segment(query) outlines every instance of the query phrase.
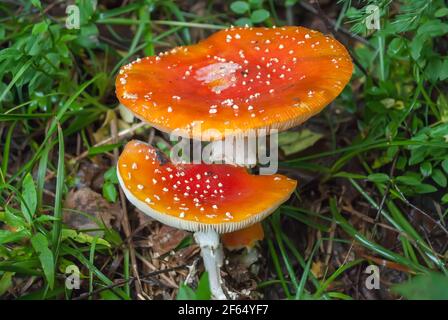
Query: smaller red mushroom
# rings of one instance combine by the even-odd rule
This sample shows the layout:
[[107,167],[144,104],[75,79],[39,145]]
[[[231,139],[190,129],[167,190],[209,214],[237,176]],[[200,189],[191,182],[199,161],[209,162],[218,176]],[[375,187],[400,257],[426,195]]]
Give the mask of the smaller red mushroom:
[[173,164],[160,152],[151,146],[139,141],[132,141],[127,144],[118,161],[117,172],[119,182],[128,200],[144,213],[161,222],[173,227],[194,232],[194,238],[201,248],[205,267],[209,274],[210,286],[213,297],[217,299],[225,299],[226,297],[221,287],[220,268],[223,256],[219,238],[219,234],[232,232],[249,227],[259,222],[269,215],[281,204],[288,199],[296,186],[296,181],[281,175],[257,176],[249,174],[245,168],[228,165],[206,164]]

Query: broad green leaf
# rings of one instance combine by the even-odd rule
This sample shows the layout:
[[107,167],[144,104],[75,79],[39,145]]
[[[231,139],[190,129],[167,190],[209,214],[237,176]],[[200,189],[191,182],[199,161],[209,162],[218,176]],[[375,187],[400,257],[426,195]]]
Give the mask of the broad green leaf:
[[23,230],[13,232],[8,230],[1,230],[0,228],[0,245],[4,244],[17,242],[30,235],[30,234],[27,230],[23,229]]
[[201,275],[196,292],[196,299],[199,300],[210,300],[211,298],[211,293],[209,283],[209,279],[208,274],[209,273],[205,272]]
[[32,177],[29,172],[25,177],[23,181],[22,188],[22,194],[23,200],[21,203],[21,208],[22,212],[29,223],[30,223],[35,213],[37,206],[37,194],[35,185]]
[[31,239],[31,243],[38,256],[40,262],[46,279],[50,288],[53,289],[54,285],[55,272],[54,265],[54,259],[52,251],[48,247],[48,241],[46,237],[40,233],[36,233]]
[[179,300],[196,300],[196,295],[193,289],[186,285],[187,284],[182,283],[179,287],[178,293],[176,299]]
[[288,132],[290,131],[283,132],[279,134],[278,139],[279,146],[286,156],[299,152],[308,148],[315,144],[319,140],[324,136],[322,134],[313,132],[308,129],[304,129],[300,131],[294,131]]
[[447,179],[446,177],[440,169],[435,169],[432,174],[431,177],[438,185],[442,187],[446,187],[447,185]]
[[448,174],[448,159],[446,159],[442,161],[441,165],[443,169],[445,172],[446,173]]
[[263,1],[264,0],[248,0],[249,3],[252,8],[260,7],[262,5]]
[[269,18],[270,14],[269,11],[268,11],[264,9],[260,9],[253,11],[250,17],[251,21],[254,23],[260,23],[264,21]]
[[444,204],[448,203],[448,193],[447,193],[441,198],[441,202]]
[[235,25],[240,26],[251,26],[253,25],[252,22],[249,18],[240,18],[235,21]]
[[54,217],[55,216],[46,215],[43,215],[39,216],[39,217],[35,219],[35,221],[42,222],[54,221],[58,221],[58,218]]
[[431,162],[427,161],[424,161],[420,166],[420,171],[423,176],[423,177],[427,177],[431,175],[432,173],[432,167]]
[[399,176],[395,178],[397,182],[407,185],[413,186],[421,184],[420,180],[415,177],[411,176]]
[[111,290],[103,290],[105,291],[101,291],[99,295],[100,295],[102,301],[103,300],[123,300]]
[[249,10],[250,8],[248,3],[244,1],[236,1],[232,3],[231,3],[230,7],[232,11],[238,14],[243,14]]
[[113,166],[107,170],[104,174],[104,178],[105,180],[115,184],[118,184],[118,179],[117,175],[116,166]]
[[19,216],[14,214],[11,209],[7,206],[5,208],[5,221],[9,226],[17,228],[25,228],[26,226],[26,222],[23,218]]
[[432,185],[428,184],[425,184],[424,183],[414,186],[413,187],[415,191],[421,194],[436,192],[437,190],[437,188]]
[[122,145],[121,141],[120,143],[111,144],[103,145],[95,147],[92,147],[88,149],[88,154],[89,156],[93,156],[99,154],[111,151],[121,146]]
[[442,69],[439,72],[439,79],[443,81],[444,80],[448,78],[448,59],[445,58],[440,68]]
[[438,18],[443,17],[448,15],[448,8],[446,7],[438,9],[435,13],[434,16]]
[[196,290],[194,290],[185,284],[181,284],[176,299],[179,300],[211,300],[211,294],[209,285],[208,274],[206,271],[201,276]]
[[398,38],[394,38],[390,43],[387,49],[387,51],[388,55],[392,57],[397,56],[405,45],[405,40],[401,38],[397,37]]
[[[71,239],[79,243],[86,243],[91,244],[94,240],[95,237],[92,236],[83,232],[77,232],[76,230],[70,229],[62,229],[61,234],[61,236],[62,240]],[[102,245],[109,247],[111,247],[111,246],[108,241],[105,240],[100,238],[97,238],[96,243]]]
[[410,164],[408,165],[413,165],[417,164],[421,162],[426,158],[427,154],[427,148],[423,147],[419,147],[411,150],[411,155],[408,162]]
[[372,174],[368,175],[367,179],[370,181],[380,183],[384,183],[390,180],[390,178],[387,174],[381,173],[374,173],[376,174]]
[[114,184],[108,181],[107,181],[103,184],[102,191],[103,196],[108,202],[115,203],[117,199],[117,192],[116,188]]
[[406,298],[410,300],[448,300],[448,277],[440,273],[429,273],[431,274],[417,276],[406,282],[395,286],[392,290],[398,293]]
[[1,276],[0,281],[0,297],[6,293],[8,289],[12,286],[12,279],[14,275],[14,273],[12,272],[6,272]]
[[48,28],[48,25],[45,20],[41,22],[34,25],[32,31],[32,35],[36,35],[46,32]]
[[39,0],[31,0],[31,4],[36,7],[40,9],[42,8],[41,1]]

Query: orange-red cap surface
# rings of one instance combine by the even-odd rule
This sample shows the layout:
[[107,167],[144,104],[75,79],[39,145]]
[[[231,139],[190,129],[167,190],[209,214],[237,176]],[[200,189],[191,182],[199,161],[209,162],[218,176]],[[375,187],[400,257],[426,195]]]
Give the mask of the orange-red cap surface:
[[[183,135],[202,140],[222,138],[226,135],[226,129],[243,135],[250,129],[268,129],[273,128],[284,130],[299,124],[320,111],[338,95],[349,81],[353,70],[353,65],[350,57],[344,46],[336,40],[319,32],[301,27],[261,28],[238,27],[220,31],[195,45],[179,47],[154,57],[139,59],[121,68],[116,80],[116,91],[119,101],[141,119],[166,132],[181,128]],[[210,129],[216,130],[214,134],[206,131]],[[193,130],[200,125],[201,131]]]
[[250,175],[245,168],[228,165],[206,164],[173,164],[154,148],[144,143],[137,141],[132,141],[127,144],[118,161],[117,172],[121,186],[130,202],[145,213],[162,222],[171,226],[191,231],[206,230],[211,227],[220,233],[230,232],[244,228],[262,220],[281,204],[288,199],[296,186],[296,181],[281,175],[260,176]]

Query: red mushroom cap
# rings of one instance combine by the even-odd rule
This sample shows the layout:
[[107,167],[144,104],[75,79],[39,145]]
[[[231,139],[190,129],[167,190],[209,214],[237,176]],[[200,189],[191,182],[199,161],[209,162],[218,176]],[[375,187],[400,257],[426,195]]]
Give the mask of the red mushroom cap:
[[[179,47],[158,55],[139,59],[121,68],[120,72],[116,80],[116,90],[119,101],[141,119],[166,132],[170,132],[176,129],[185,130],[183,135],[202,140],[222,139],[226,134],[226,129],[230,130],[229,134],[243,134],[252,129],[267,129],[274,128],[282,130],[298,125],[320,111],[340,93],[351,77],[353,65],[349,54],[343,45],[336,40],[319,32],[301,27],[263,28],[235,27],[218,32],[195,45]],[[216,129],[215,136],[205,131],[209,129]],[[199,135],[193,129],[200,124],[201,128]]]
[[281,204],[289,198],[296,186],[296,181],[281,175],[260,176],[250,175],[245,168],[228,165],[206,164],[173,164],[164,158],[163,154],[147,144],[137,141],[132,141],[127,144],[118,161],[117,172],[120,184],[130,202],[143,212],[160,221],[170,226],[191,231],[206,230],[211,227],[219,233],[230,232],[244,228],[262,220],[271,213]]

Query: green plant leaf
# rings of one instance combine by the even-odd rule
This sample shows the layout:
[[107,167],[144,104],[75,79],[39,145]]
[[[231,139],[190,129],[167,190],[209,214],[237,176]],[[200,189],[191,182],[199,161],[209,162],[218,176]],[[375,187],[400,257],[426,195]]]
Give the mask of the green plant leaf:
[[5,221],[9,226],[17,228],[25,228],[26,226],[26,222],[23,218],[19,216],[14,214],[11,209],[7,206],[5,208]]
[[399,176],[395,178],[397,182],[407,185],[413,186],[420,185],[421,183],[421,182],[418,178],[411,176]]
[[41,1],[39,0],[31,0],[31,4],[36,7],[40,9],[42,8]]
[[263,0],[248,0],[249,3],[252,8],[256,8],[261,6],[263,2]]
[[446,159],[442,161],[441,165],[446,174],[448,174],[448,159]]
[[288,132],[290,131],[283,132],[279,134],[278,139],[279,146],[286,156],[299,152],[308,148],[315,144],[319,140],[324,136],[319,133],[315,133],[308,129],[304,129],[300,131],[294,131]]
[[194,290],[185,284],[181,284],[176,298],[178,300],[211,300],[211,294],[209,285],[208,274],[206,271],[201,276],[196,290]]
[[0,228],[0,245],[2,244],[18,242],[26,237],[30,236],[30,233],[26,230],[22,230],[13,232],[8,230],[1,230]]
[[[87,244],[91,244],[94,241],[95,237],[83,232],[77,232],[76,230],[70,229],[62,229],[61,234],[61,238],[62,240],[71,239],[79,243]],[[111,247],[111,246],[108,241],[105,240],[101,238],[97,238],[96,243],[100,245],[103,245],[107,247]]]
[[12,272],[6,272],[1,276],[0,281],[0,297],[6,293],[8,289],[12,286],[12,279],[14,275],[14,273]]
[[35,251],[38,255],[39,260],[41,264],[44,274],[50,288],[53,289],[54,285],[55,271],[54,266],[55,268],[53,253],[48,247],[48,241],[46,237],[40,233],[36,233],[31,239],[31,243]]
[[448,8],[444,7],[439,9],[435,12],[434,16],[438,18],[443,17],[448,15]]
[[422,194],[436,192],[437,190],[437,188],[432,185],[428,184],[425,184],[424,183],[414,186],[413,187],[416,192]]
[[235,25],[240,26],[251,26],[253,25],[252,22],[249,18],[240,18],[235,21]]
[[251,21],[254,23],[260,23],[264,21],[270,17],[270,12],[264,9],[259,9],[254,11],[253,11],[250,17]]
[[102,191],[103,196],[108,202],[115,203],[117,199],[118,194],[116,188],[114,184],[108,181],[103,184]]
[[199,300],[210,300],[211,298],[211,293],[209,283],[209,279],[208,274],[209,273],[205,272],[201,275],[196,292],[196,299]]
[[32,31],[32,35],[35,35],[40,34],[46,32],[48,28],[48,25],[45,20],[41,22],[34,25]]
[[441,198],[441,202],[444,204],[448,203],[448,193],[447,193]]
[[176,299],[179,300],[196,300],[196,295],[193,289],[183,283],[179,287],[178,293]]
[[249,4],[247,2],[243,1],[236,1],[232,3],[231,3],[230,7],[232,11],[238,14],[243,14],[249,10],[250,8]]
[[420,171],[423,176],[423,177],[427,177],[431,175],[432,173],[432,167],[431,162],[427,161],[424,161],[420,166]]
[[104,178],[105,180],[115,184],[118,184],[118,179],[117,175],[116,166],[113,166],[107,170],[104,174]]
[[417,276],[406,282],[395,286],[392,290],[410,300],[448,300],[448,277],[440,273],[431,273],[426,275]]
[[121,146],[122,145],[121,141],[120,143],[111,144],[103,145],[95,147],[92,147],[88,149],[88,154],[89,156],[93,156],[99,154],[111,151]]
[[37,206],[37,194],[35,185],[32,177],[29,172],[25,177],[23,181],[22,188],[22,194],[23,200],[21,203],[21,210],[27,220],[30,224],[35,213]]
[[435,169],[432,174],[431,177],[438,185],[442,187],[446,187],[447,185],[447,179],[446,177],[440,169]]
[[367,179],[370,181],[380,183],[384,183],[390,180],[390,178],[387,174],[381,173],[375,173],[367,176]]

